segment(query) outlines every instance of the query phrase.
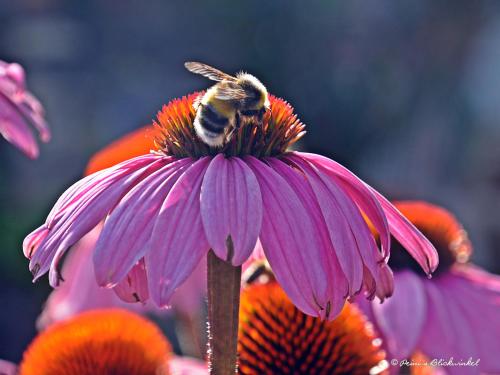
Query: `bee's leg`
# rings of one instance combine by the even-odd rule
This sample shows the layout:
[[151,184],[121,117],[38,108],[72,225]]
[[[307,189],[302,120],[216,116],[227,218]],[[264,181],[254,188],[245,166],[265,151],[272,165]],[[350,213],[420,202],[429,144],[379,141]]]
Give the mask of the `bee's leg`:
[[241,125],[241,118],[239,112],[236,112],[235,116],[235,120],[234,127],[235,129],[239,129]]
[[259,123],[262,123],[264,115],[265,115],[266,111],[266,109],[265,108],[261,108],[258,113],[257,116]]
[[236,112],[234,121],[233,125],[227,132],[226,138],[226,142],[230,140],[237,130],[240,128],[241,124],[241,120],[240,116],[238,112]]

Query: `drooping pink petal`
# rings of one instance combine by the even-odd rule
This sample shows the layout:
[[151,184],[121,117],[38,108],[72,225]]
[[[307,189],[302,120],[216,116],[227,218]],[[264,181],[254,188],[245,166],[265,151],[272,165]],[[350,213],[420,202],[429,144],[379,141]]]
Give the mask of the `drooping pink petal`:
[[27,125],[30,123],[36,128],[42,141],[47,142],[50,138],[50,131],[44,118],[44,111],[42,105],[31,93],[26,90],[24,69],[18,64],[14,63],[9,64],[0,60],[0,134],[26,154],[29,158],[36,158],[38,155],[38,147],[33,134]]
[[[50,265],[49,280],[52,286],[57,286],[59,279],[59,263],[69,247],[77,241],[100,221],[112,209],[125,193],[144,177],[152,173],[163,165],[163,160],[159,159],[144,167],[120,178],[109,181],[110,185],[97,186],[97,189],[91,190],[76,203],[74,208],[65,215],[59,224],[55,225],[36,254],[40,254],[47,249],[55,252]],[[32,260],[30,266],[38,260]],[[36,271],[34,276],[36,281]]]
[[[428,274],[434,271],[438,264],[438,256],[434,247],[421,232],[402,215],[392,204],[373,188],[360,180],[351,172],[344,167],[330,159],[315,154],[299,153],[294,153],[308,160],[319,168],[323,168],[328,170],[332,173],[348,182],[352,187],[357,186],[359,188],[364,185],[378,201],[382,208],[387,219],[391,233],[408,251]],[[376,221],[369,217],[373,224],[376,225]],[[382,238],[384,233],[381,233],[379,228],[376,228],[379,232]],[[364,211],[367,216],[369,211]],[[353,195],[353,199],[358,198]]]
[[387,217],[390,227],[391,233],[419,264],[425,272],[429,275],[437,268],[439,261],[438,255],[436,250],[429,240],[405,217],[384,197],[374,189],[370,187],[373,192],[381,204]]
[[[35,252],[30,263],[30,269],[34,275],[35,280],[43,274],[50,268],[49,280],[53,286],[59,283],[58,263],[68,248],[75,243],[99,223],[124,195],[130,189],[143,178],[166,164],[162,157],[153,160],[147,159],[144,167],[127,171],[129,172],[114,179],[104,179],[96,183],[81,194],[78,199],[71,203],[72,208],[65,211]],[[132,159],[131,164],[136,160]]]
[[29,259],[33,256],[33,254],[48,234],[50,229],[47,229],[46,225],[44,224],[29,234],[23,241],[23,252],[25,257]]
[[317,197],[330,234],[331,239],[343,270],[350,282],[350,295],[354,295],[360,289],[362,277],[362,263],[366,266],[374,278],[375,284],[378,280],[379,264],[383,261],[382,256],[379,252],[371,233],[359,210],[349,196],[324,173],[299,157],[293,155],[289,159],[299,167],[306,175]]
[[117,296],[122,300],[126,302],[144,302],[148,300],[149,294],[147,276],[144,259],[140,259],[133,267],[121,282],[118,283],[113,289]]
[[[261,227],[262,219],[262,200],[259,185],[253,172],[245,163],[238,158],[227,158],[222,154],[218,154],[211,162],[206,172],[201,189],[201,216],[207,239],[211,247],[219,258],[229,261],[235,266],[241,265],[250,255],[256,244]],[[228,255],[228,243],[230,237],[234,253]]]
[[183,283],[196,267],[209,248],[202,223],[200,212],[200,195],[202,180],[210,159],[205,157],[192,164],[180,177],[170,191],[160,210],[151,238],[151,249],[145,256],[150,295],[155,304],[161,307],[168,305],[171,297],[176,288]]
[[378,327],[383,335],[384,342],[391,356],[399,360],[410,357],[415,351],[417,343],[422,333],[427,314],[426,298],[421,279],[419,276],[410,271],[396,272],[395,279],[395,288],[393,296],[382,303],[374,302],[372,306],[375,319]]
[[392,297],[394,290],[394,277],[392,271],[386,263],[382,263],[379,273],[379,278],[377,283],[376,292],[376,296],[383,302],[387,298]]
[[96,282],[92,261],[92,254],[97,240],[102,230],[102,222],[87,234],[79,241],[75,244],[65,260],[64,265],[61,272],[64,282],[50,294],[45,304],[42,312],[37,321],[37,327],[42,330],[55,322],[67,319],[83,311],[92,309],[112,307],[116,305],[113,294],[110,290],[103,288],[99,288]]
[[328,287],[325,279],[322,286],[320,280],[325,275],[318,272],[326,263],[318,269],[318,264],[325,258],[319,254],[318,240],[315,236],[315,228],[308,212],[289,183],[274,170],[254,157],[249,156],[244,159],[254,172],[258,180],[262,194],[263,204],[263,219],[260,237],[266,256],[278,281],[296,306],[309,315],[319,316],[321,309],[327,309],[316,301],[318,289],[324,290]]
[[46,121],[44,117],[45,113],[44,109],[41,104],[32,94],[25,91],[21,102],[19,102],[19,110],[25,118],[29,119],[29,120],[38,132],[40,140],[43,142],[48,142],[51,138],[51,133]]
[[317,239],[317,243],[311,243],[308,250],[310,256],[309,261],[319,277],[313,283],[315,302],[322,307],[319,314],[323,318],[332,318],[338,315],[342,309],[346,298],[349,293],[349,285],[345,275],[341,267],[336,253],[332,245],[326,224],[320,208],[321,201],[317,199],[316,195],[311,187],[311,183],[301,171],[290,166],[276,159],[270,158],[266,161],[274,169],[286,180],[295,192],[309,215],[315,229],[313,236]]
[[375,278],[365,265],[363,265],[363,278],[362,283],[366,298],[371,301],[375,298],[377,289],[377,284]]
[[388,257],[390,249],[390,231],[386,216],[380,204],[377,199],[364,182],[346,168],[334,161],[320,155],[298,152],[291,153],[291,154],[308,161],[312,164],[335,180],[352,198],[374,226],[380,236],[382,250],[384,257]]
[[187,165],[193,162],[187,158],[169,164],[149,175],[136,185],[121,199],[108,218],[105,226],[97,244],[94,255],[94,265],[99,285],[108,287],[120,282],[131,269],[145,254],[149,247],[149,242],[154,225],[161,206],[173,185]]
[[203,299],[206,294],[206,265],[202,260],[199,266],[179,289],[172,299],[172,310],[158,309],[149,302],[143,303],[129,303],[133,298],[135,302],[134,292],[143,302],[147,297],[147,284],[139,284],[139,288],[135,288],[138,280],[133,276],[131,285],[118,293],[123,292],[122,296],[129,302],[125,302],[117,296],[115,289],[99,287],[96,281],[92,259],[94,248],[102,229],[101,224],[83,237],[72,249],[65,261],[61,272],[64,280],[50,295],[37,322],[37,328],[43,329],[58,321],[65,320],[82,312],[94,309],[116,307],[131,309],[139,313],[152,313],[156,315],[168,314],[172,311],[178,312],[184,316],[190,316],[199,312],[203,303]]
[[5,74],[5,76],[11,79],[17,86],[21,90],[25,90],[25,72],[23,68],[20,64],[16,63],[7,63],[3,61],[0,61],[0,75]]
[[22,117],[2,95],[0,90],[0,133],[6,140],[14,145],[30,158],[34,159],[38,157],[39,153],[38,146],[32,132]]
[[[75,205],[79,203],[82,198],[92,192],[100,190],[113,183],[114,180],[124,176],[134,171],[150,164],[158,160],[158,155],[150,154],[128,160],[92,174],[80,180],[68,188],[58,199],[49,213],[46,222],[49,228],[53,227],[58,220],[67,212],[73,209]],[[166,164],[174,160],[171,158],[165,157],[163,162]]]

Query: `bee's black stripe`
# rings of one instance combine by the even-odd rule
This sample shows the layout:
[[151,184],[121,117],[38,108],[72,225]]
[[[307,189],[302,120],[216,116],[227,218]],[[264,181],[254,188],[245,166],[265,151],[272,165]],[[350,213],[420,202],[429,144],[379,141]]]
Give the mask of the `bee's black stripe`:
[[200,112],[201,110],[201,117],[207,120],[216,125],[219,125],[224,127],[228,125],[228,118],[217,113],[213,106],[209,104],[205,105],[201,105]]
[[226,126],[222,125],[223,126],[214,123],[203,117],[200,117],[199,121],[202,128],[216,134],[221,134],[223,133]]
[[250,110],[241,110],[240,113],[245,116],[253,116],[260,115],[258,114],[262,111],[256,109],[252,109]]

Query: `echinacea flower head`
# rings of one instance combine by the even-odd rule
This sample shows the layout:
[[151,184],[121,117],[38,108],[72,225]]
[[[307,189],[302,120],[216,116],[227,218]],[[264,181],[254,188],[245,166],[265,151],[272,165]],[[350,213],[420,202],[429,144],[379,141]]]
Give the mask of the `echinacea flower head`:
[[[44,224],[25,239],[23,252],[31,259],[30,268],[36,279],[48,271],[50,283],[56,287],[61,280],[60,264],[66,252],[87,233],[102,222],[102,229],[93,254],[96,277],[100,286],[126,288],[139,300],[151,299],[158,307],[168,305],[174,292],[188,277],[211,248],[218,258],[238,267],[249,258],[259,240],[277,280],[295,305],[306,314],[332,319],[340,313],[346,299],[364,289],[370,298],[390,296],[393,288],[392,274],[387,265],[391,234],[399,240],[428,275],[436,268],[438,261],[436,251],[426,238],[377,192],[338,163],[320,155],[287,151],[304,133],[304,126],[294,114],[291,105],[280,99],[270,96],[270,107],[261,123],[249,123],[237,130],[222,148],[211,149],[197,137],[193,125],[195,113],[193,102],[199,93],[171,101],[158,115],[156,125],[160,132],[154,152],[131,159],[90,175],[73,185],[59,198]],[[379,247],[366,222],[365,216],[375,228],[381,239]]]
[[49,328],[37,336],[27,349],[19,368],[19,375],[99,375],[118,374],[141,375],[156,375],[169,374],[168,367],[168,362],[171,356],[171,347],[161,332],[155,325],[144,318],[124,310],[96,310],[82,314],[66,322],[59,323]]
[[38,133],[41,141],[46,142],[50,140],[50,131],[45,121],[43,108],[39,101],[27,90],[25,82],[25,73],[23,68],[17,63],[7,63],[0,60],[0,134],[8,141],[18,148],[30,158],[36,158],[39,153],[38,146],[29,125],[32,125]]
[[386,369],[385,354],[370,325],[354,305],[346,304],[339,315],[333,321],[327,321],[304,314],[294,306],[282,289],[272,278],[269,282],[250,284],[242,293],[240,312],[240,330],[238,339],[239,373],[244,374],[348,374],[377,374]]
[[395,286],[394,295],[382,304],[376,302],[368,303],[361,299],[357,299],[358,304],[374,323],[381,334],[389,358],[404,359],[419,353],[430,359],[448,359],[452,357],[457,361],[470,359],[474,361],[480,359],[478,366],[463,366],[447,367],[446,371],[453,374],[500,373],[500,363],[497,356],[500,351],[500,277],[486,272],[467,262],[473,250],[466,232],[454,216],[443,208],[425,202],[407,201],[396,202],[395,206],[433,242],[439,254],[440,264],[435,273],[435,277],[428,279],[414,263],[413,259],[406,257],[400,245],[394,238],[389,264],[394,271]]

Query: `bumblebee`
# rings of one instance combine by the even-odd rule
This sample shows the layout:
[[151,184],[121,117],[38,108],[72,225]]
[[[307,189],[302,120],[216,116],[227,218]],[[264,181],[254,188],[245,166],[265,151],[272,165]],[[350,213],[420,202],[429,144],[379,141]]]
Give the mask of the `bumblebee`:
[[197,62],[186,62],[185,66],[189,71],[203,76],[217,82],[195,101],[194,106],[196,112],[194,127],[199,138],[205,143],[213,147],[223,146],[230,138],[234,131],[249,123],[261,123],[264,115],[270,106],[267,89],[256,77],[247,73],[241,72],[234,77],[205,64]]

